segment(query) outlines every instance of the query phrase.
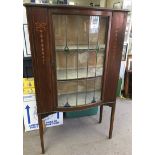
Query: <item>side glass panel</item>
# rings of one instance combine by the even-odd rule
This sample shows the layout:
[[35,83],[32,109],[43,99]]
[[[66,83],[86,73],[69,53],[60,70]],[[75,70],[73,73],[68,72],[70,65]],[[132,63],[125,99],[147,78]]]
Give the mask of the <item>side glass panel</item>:
[[57,77],[58,103],[58,107],[65,107],[78,106],[102,101],[101,100],[101,91],[102,79],[104,67],[104,59],[105,53],[106,35],[105,35],[107,27],[106,26],[108,21],[107,18],[100,16],[91,16],[69,15],[52,15],[53,21],[55,40],[56,64]]

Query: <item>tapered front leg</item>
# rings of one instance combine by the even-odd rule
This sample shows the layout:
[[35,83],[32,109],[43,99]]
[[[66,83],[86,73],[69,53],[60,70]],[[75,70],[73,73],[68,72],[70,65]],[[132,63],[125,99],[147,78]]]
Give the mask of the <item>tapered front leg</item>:
[[103,108],[103,105],[101,105],[100,108],[100,112],[99,123],[103,122],[102,121]]
[[43,155],[45,153],[44,146],[43,132],[43,125],[41,115],[40,113],[38,116],[39,127],[40,139],[41,143],[42,153]]
[[114,119],[115,111],[116,103],[113,103],[111,106],[111,117],[110,124],[109,135],[109,139],[113,138],[112,137],[113,127]]

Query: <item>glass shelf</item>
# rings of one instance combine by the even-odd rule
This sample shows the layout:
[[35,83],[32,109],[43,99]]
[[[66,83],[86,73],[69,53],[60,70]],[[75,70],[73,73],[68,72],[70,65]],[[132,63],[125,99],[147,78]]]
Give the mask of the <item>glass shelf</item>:
[[57,81],[57,87],[58,107],[69,107],[83,105],[97,102],[101,100],[102,81],[103,77],[104,66],[105,50],[106,38],[107,18],[100,16],[91,16],[69,15],[52,15],[53,21],[55,40],[56,63]]

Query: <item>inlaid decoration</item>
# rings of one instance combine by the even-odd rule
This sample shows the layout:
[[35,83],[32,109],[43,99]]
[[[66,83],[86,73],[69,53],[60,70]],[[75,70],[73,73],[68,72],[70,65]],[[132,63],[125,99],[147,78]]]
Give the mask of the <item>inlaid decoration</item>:
[[45,51],[44,41],[44,37],[43,33],[47,30],[47,24],[45,23],[40,23],[36,22],[35,25],[35,27],[36,31],[40,33],[39,37],[40,37],[41,52],[41,53],[43,65],[45,62],[45,53],[44,49]]

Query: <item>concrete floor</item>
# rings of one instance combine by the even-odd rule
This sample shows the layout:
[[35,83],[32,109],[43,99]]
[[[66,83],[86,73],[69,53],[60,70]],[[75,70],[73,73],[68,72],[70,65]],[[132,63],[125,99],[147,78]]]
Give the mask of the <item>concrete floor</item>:
[[[114,127],[113,134],[113,138],[109,140],[108,135],[110,116],[110,108],[106,106],[104,107],[103,116],[103,120],[101,124],[98,124],[99,112],[97,115],[86,117],[70,119],[64,119],[64,125],[46,129],[44,134],[45,150],[45,155],[131,155],[132,153],[132,114],[132,100],[118,99],[117,100]],[[24,144],[23,149],[23,155],[39,155],[41,152],[39,133],[38,131],[30,131],[32,132],[27,132],[23,134],[23,140]]]

